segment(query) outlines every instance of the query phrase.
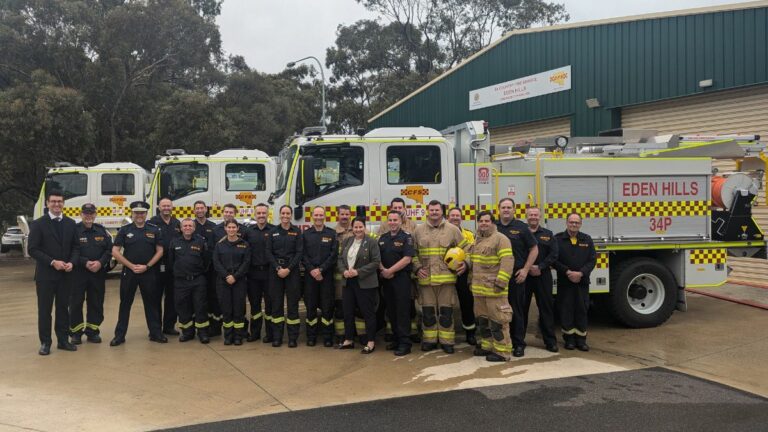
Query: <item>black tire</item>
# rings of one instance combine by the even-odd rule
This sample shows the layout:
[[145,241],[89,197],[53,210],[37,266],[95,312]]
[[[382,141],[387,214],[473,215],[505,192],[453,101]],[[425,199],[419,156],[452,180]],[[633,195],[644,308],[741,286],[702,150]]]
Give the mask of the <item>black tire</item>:
[[[616,320],[631,328],[645,328],[659,326],[668,320],[674,311],[677,303],[677,284],[671,272],[662,264],[654,259],[642,257],[621,262],[610,270],[610,304],[612,314]],[[663,290],[659,290],[658,285],[663,285]],[[631,292],[630,283],[634,282]]]
[[8,245],[0,245],[0,253],[8,253],[10,250],[10,246]]

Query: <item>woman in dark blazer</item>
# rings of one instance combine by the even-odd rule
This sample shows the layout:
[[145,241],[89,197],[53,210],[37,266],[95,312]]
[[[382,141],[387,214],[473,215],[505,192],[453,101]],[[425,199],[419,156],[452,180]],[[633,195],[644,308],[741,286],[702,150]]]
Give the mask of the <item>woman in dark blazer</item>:
[[348,238],[341,246],[341,252],[338,257],[338,268],[342,273],[345,283],[343,289],[342,296],[344,316],[345,340],[337,348],[342,349],[354,349],[355,317],[355,309],[358,308],[365,322],[367,344],[362,350],[363,355],[373,353],[375,346],[375,334],[377,329],[376,314],[378,299],[378,276],[377,271],[381,261],[378,243],[366,233],[365,222],[363,218],[354,218],[352,225],[353,237]]

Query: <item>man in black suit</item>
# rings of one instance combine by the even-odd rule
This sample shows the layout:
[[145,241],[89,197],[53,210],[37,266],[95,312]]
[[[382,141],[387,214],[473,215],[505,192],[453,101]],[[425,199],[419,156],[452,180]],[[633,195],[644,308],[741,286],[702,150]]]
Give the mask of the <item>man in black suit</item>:
[[41,345],[39,355],[48,355],[52,344],[51,331],[51,312],[55,303],[55,331],[58,341],[57,348],[68,351],[76,351],[76,346],[69,342],[69,322],[68,305],[70,297],[70,273],[78,259],[77,237],[74,220],[63,215],[64,200],[63,193],[59,191],[49,191],[46,201],[48,213],[31,223],[29,239],[29,252],[36,262],[35,278],[38,303],[38,328]]

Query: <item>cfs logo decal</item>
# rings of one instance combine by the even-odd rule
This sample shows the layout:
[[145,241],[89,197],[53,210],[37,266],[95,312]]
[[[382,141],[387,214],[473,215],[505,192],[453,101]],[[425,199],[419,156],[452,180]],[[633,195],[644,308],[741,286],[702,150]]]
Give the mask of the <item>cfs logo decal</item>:
[[568,78],[568,73],[563,71],[560,71],[550,76],[549,80],[550,82],[555,83],[561,86],[565,86],[565,82]]
[[126,201],[126,197],[118,195],[110,197],[109,201],[113,203],[119,207],[123,207],[123,206]]
[[400,194],[403,196],[411,199],[422,204],[424,203],[424,197],[429,195],[429,189],[427,189],[422,186],[408,186],[405,188],[400,190]]
[[252,205],[253,201],[256,197],[252,192],[241,192],[236,195],[236,199],[237,199],[249,205]]

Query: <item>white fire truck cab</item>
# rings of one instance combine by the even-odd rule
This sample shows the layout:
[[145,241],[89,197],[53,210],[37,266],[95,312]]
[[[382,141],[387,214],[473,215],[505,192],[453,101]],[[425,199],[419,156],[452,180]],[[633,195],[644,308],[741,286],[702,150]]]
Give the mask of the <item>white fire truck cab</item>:
[[[383,128],[359,135],[326,135],[316,129],[292,138],[282,153],[276,190],[270,200],[274,209],[286,204],[293,209],[293,224],[309,226],[312,207],[324,206],[329,224],[336,223],[339,205],[349,205],[354,216],[363,216],[374,228],[384,222],[390,199],[400,196],[406,200],[407,216],[419,223],[425,220],[427,202],[434,200],[462,210],[465,227],[474,228],[475,215],[483,209],[495,210],[499,198],[510,197],[516,201],[516,217],[524,218],[526,207],[536,205],[542,210],[542,224],[555,232],[564,231],[567,215],[575,211],[583,217],[583,230],[594,238],[598,252],[598,263],[591,276],[590,294],[601,295],[619,321],[631,327],[653,327],[666,321],[675,309],[686,310],[685,288],[719,286],[727,280],[727,255],[765,257],[766,243],[762,232],[750,215],[765,169],[764,146],[754,137],[703,137],[657,136],[650,131],[614,131],[608,136],[584,138],[552,137],[538,140],[520,151],[496,154],[484,122],[474,120],[440,132],[429,128]],[[738,171],[714,174],[713,158],[737,160]]]

